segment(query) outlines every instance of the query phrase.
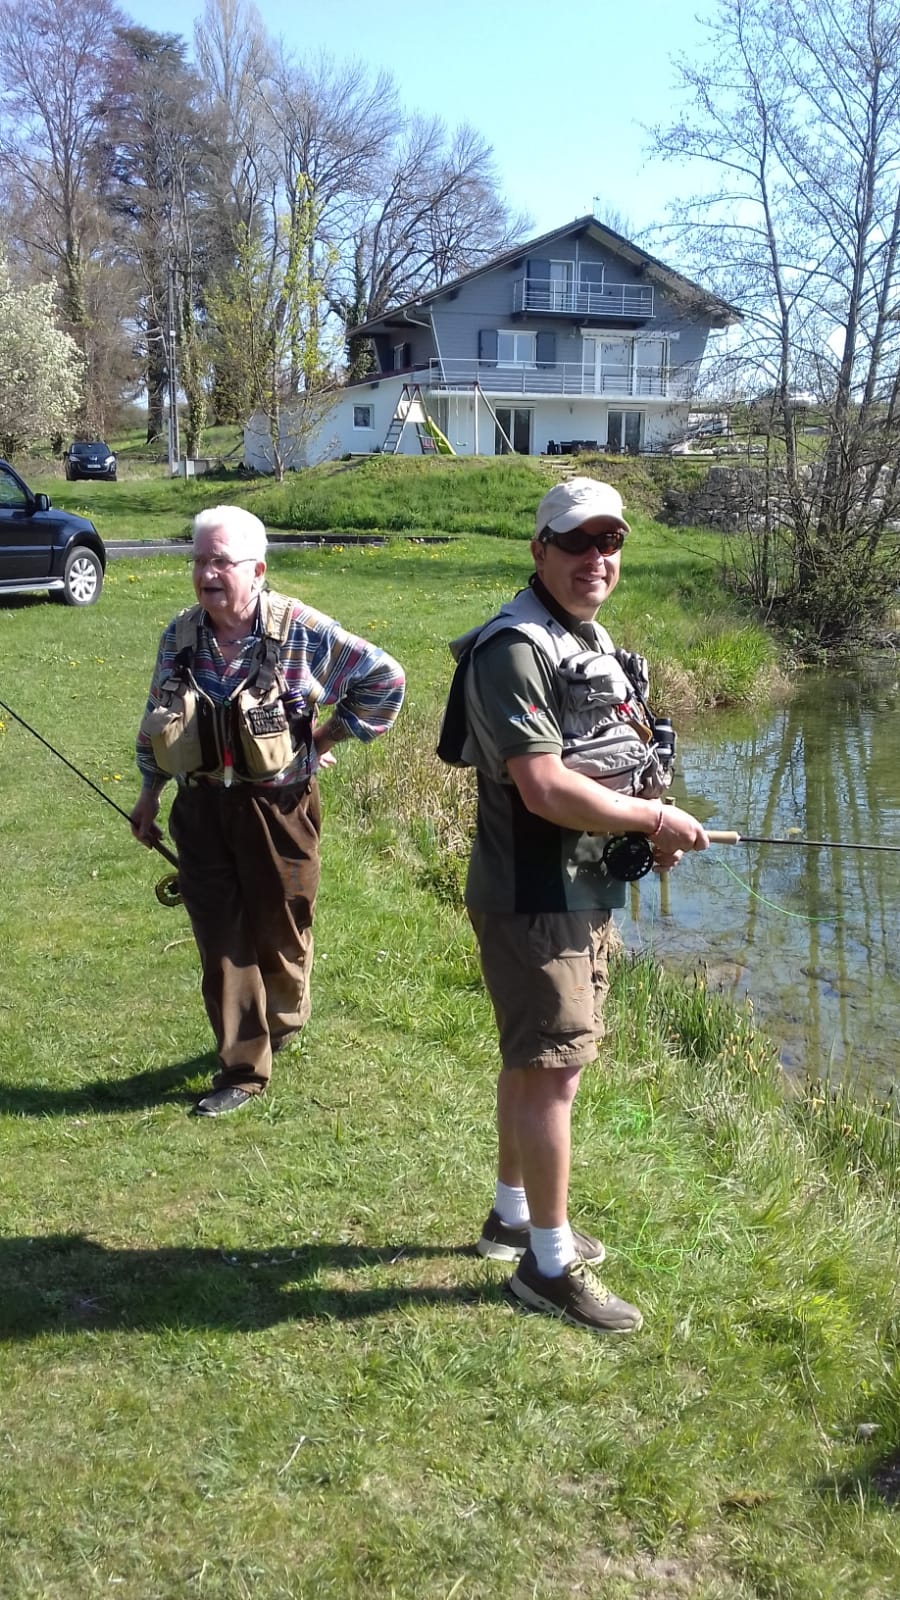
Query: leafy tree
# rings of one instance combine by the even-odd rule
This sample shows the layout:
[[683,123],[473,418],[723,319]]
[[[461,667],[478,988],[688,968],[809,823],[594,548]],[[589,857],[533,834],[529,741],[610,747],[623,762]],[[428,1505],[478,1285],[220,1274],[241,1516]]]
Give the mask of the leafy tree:
[[73,338],[58,326],[53,286],[47,283],[19,288],[12,283],[7,260],[0,254],[0,452],[8,457],[40,440],[68,430],[81,400],[84,359]]
[[[683,120],[655,135],[662,155],[697,158],[713,173],[712,186],[678,209],[676,235],[700,272],[745,312],[744,340],[732,353],[731,384],[748,395],[768,389],[767,493],[761,519],[751,529],[748,564],[741,571],[757,598],[822,641],[834,641],[878,623],[900,570],[896,527],[900,512],[900,8],[896,0],[720,0],[709,30],[709,51],[678,66],[692,106]],[[799,430],[798,395],[811,396],[824,434],[817,450]]]
[[333,405],[336,388],[335,365],[340,335],[323,335],[324,276],[330,264],[328,259],[310,269],[310,246],[318,230],[313,202],[307,197],[296,199],[290,214],[266,247],[259,235],[244,229],[238,241],[236,265],[221,284],[209,290],[206,301],[219,370],[231,374],[235,403],[247,420],[254,413],[265,419],[270,458],[276,478],[281,482],[287,466],[301,462],[307,443]]

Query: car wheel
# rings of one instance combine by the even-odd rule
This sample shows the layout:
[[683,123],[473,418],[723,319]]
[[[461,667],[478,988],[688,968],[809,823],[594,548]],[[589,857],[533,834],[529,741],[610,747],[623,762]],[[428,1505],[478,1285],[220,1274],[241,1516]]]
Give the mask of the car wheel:
[[94,604],[99,598],[103,582],[103,570],[100,560],[94,552],[82,545],[72,550],[68,557],[65,568],[63,598],[67,604],[82,607]]
[[65,475],[66,481],[72,481],[73,475],[68,465],[66,465],[65,470]]

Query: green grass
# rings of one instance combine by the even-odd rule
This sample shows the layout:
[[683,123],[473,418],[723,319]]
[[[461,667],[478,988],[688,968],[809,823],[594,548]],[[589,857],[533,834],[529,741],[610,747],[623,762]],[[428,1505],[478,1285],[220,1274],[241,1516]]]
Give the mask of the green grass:
[[[49,492],[57,505],[92,518],[105,540],[188,539],[192,516],[209,504],[236,503],[250,507],[276,532],[376,533],[403,544],[392,565],[401,606],[404,575],[434,569],[434,584],[425,581],[416,599],[435,635],[429,652],[445,666],[442,642],[457,628],[444,606],[454,606],[461,631],[493,609],[527,575],[535,506],[551,480],[546,470],[526,458],[487,460],[373,457],[290,475],[282,485],[223,470],[198,479],[172,480],[154,469],[114,484],[67,482],[25,472],[33,489]],[[730,597],[723,579],[722,536],[696,529],[668,527],[653,518],[666,474],[690,475],[697,468],[677,462],[590,458],[586,470],[609,472],[624,492],[632,527],[625,562],[625,578],[604,613],[621,645],[646,652],[657,664],[656,693],[671,711],[696,711],[718,703],[746,702],[778,692],[777,652],[769,636]],[[423,554],[408,543],[419,536],[452,540],[447,549],[437,544]],[[508,554],[496,540],[508,540]],[[465,535],[489,536],[468,542]]]
[[[1,1594],[19,1600],[183,1600],[361,1600],[599,1596],[603,1600],[896,1600],[897,1512],[885,1497],[900,1439],[896,1136],[890,1112],[818,1089],[786,1098],[765,1041],[720,998],[624,959],[617,964],[603,1065],[587,1073],[577,1104],[572,1215],[607,1241],[609,1282],[646,1311],[638,1337],[609,1343],[509,1310],[499,1292],[503,1274],[469,1252],[492,1195],[494,1032],[449,862],[466,824],[465,779],[441,769],[430,752],[449,661],[444,642],[513,588],[526,552],[511,543],[474,537],[453,545],[274,553],[272,580],[395,650],[410,670],[410,703],[394,733],[369,751],[349,746],[325,781],[326,824],[312,1019],[300,1048],[279,1058],[271,1095],[232,1123],[207,1125],[184,1114],[212,1066],[194,948],[183,913],[160,908],[151,889],[165,865],[130,842],[126,826],[8,718],[0,735],[3,987],[0,993],[0,1276]],[[131,744],[160,627],[187,597],[187,569],[179,560],[114,563],[101,605],[85,613],[30,599],[0,609],[0,692],[126,809],[134,792]],[[638,532],[612,630],[639,633],[645,607],[661,608],[711,604],[702,564],[678,544],[667,568],[650,532]]]

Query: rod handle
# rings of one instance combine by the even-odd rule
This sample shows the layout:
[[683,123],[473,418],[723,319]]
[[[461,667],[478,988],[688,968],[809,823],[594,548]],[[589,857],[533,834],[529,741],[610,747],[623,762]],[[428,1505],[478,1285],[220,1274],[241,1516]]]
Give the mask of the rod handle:
[[711,843],[720,844],[736,844],[741,842],[741,835],[736,831],[708,831],[708,837]]
[[152,847],[158,853],[171,865],[177,869],[179,865],[177,857],[164,845],[160,842],[155,842]]

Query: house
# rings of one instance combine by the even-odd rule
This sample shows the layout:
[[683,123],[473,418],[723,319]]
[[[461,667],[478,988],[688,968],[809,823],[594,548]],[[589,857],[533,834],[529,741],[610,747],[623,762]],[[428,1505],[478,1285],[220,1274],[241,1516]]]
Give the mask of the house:
[[[657,450],[685,432],[709,333],[740,321],[739,311],[659,261],[589,215],[520,246],[412,301],[369,321],[356,331],[372,339],[378,370],[342,390],[326,420],[292,462],[293,466],[350,453],[405,452],[448,447],[458,454],[553,453],[583,446],[630,452]],[[253,420],[245,435],[245,465],[266,471],[265,418]]]

